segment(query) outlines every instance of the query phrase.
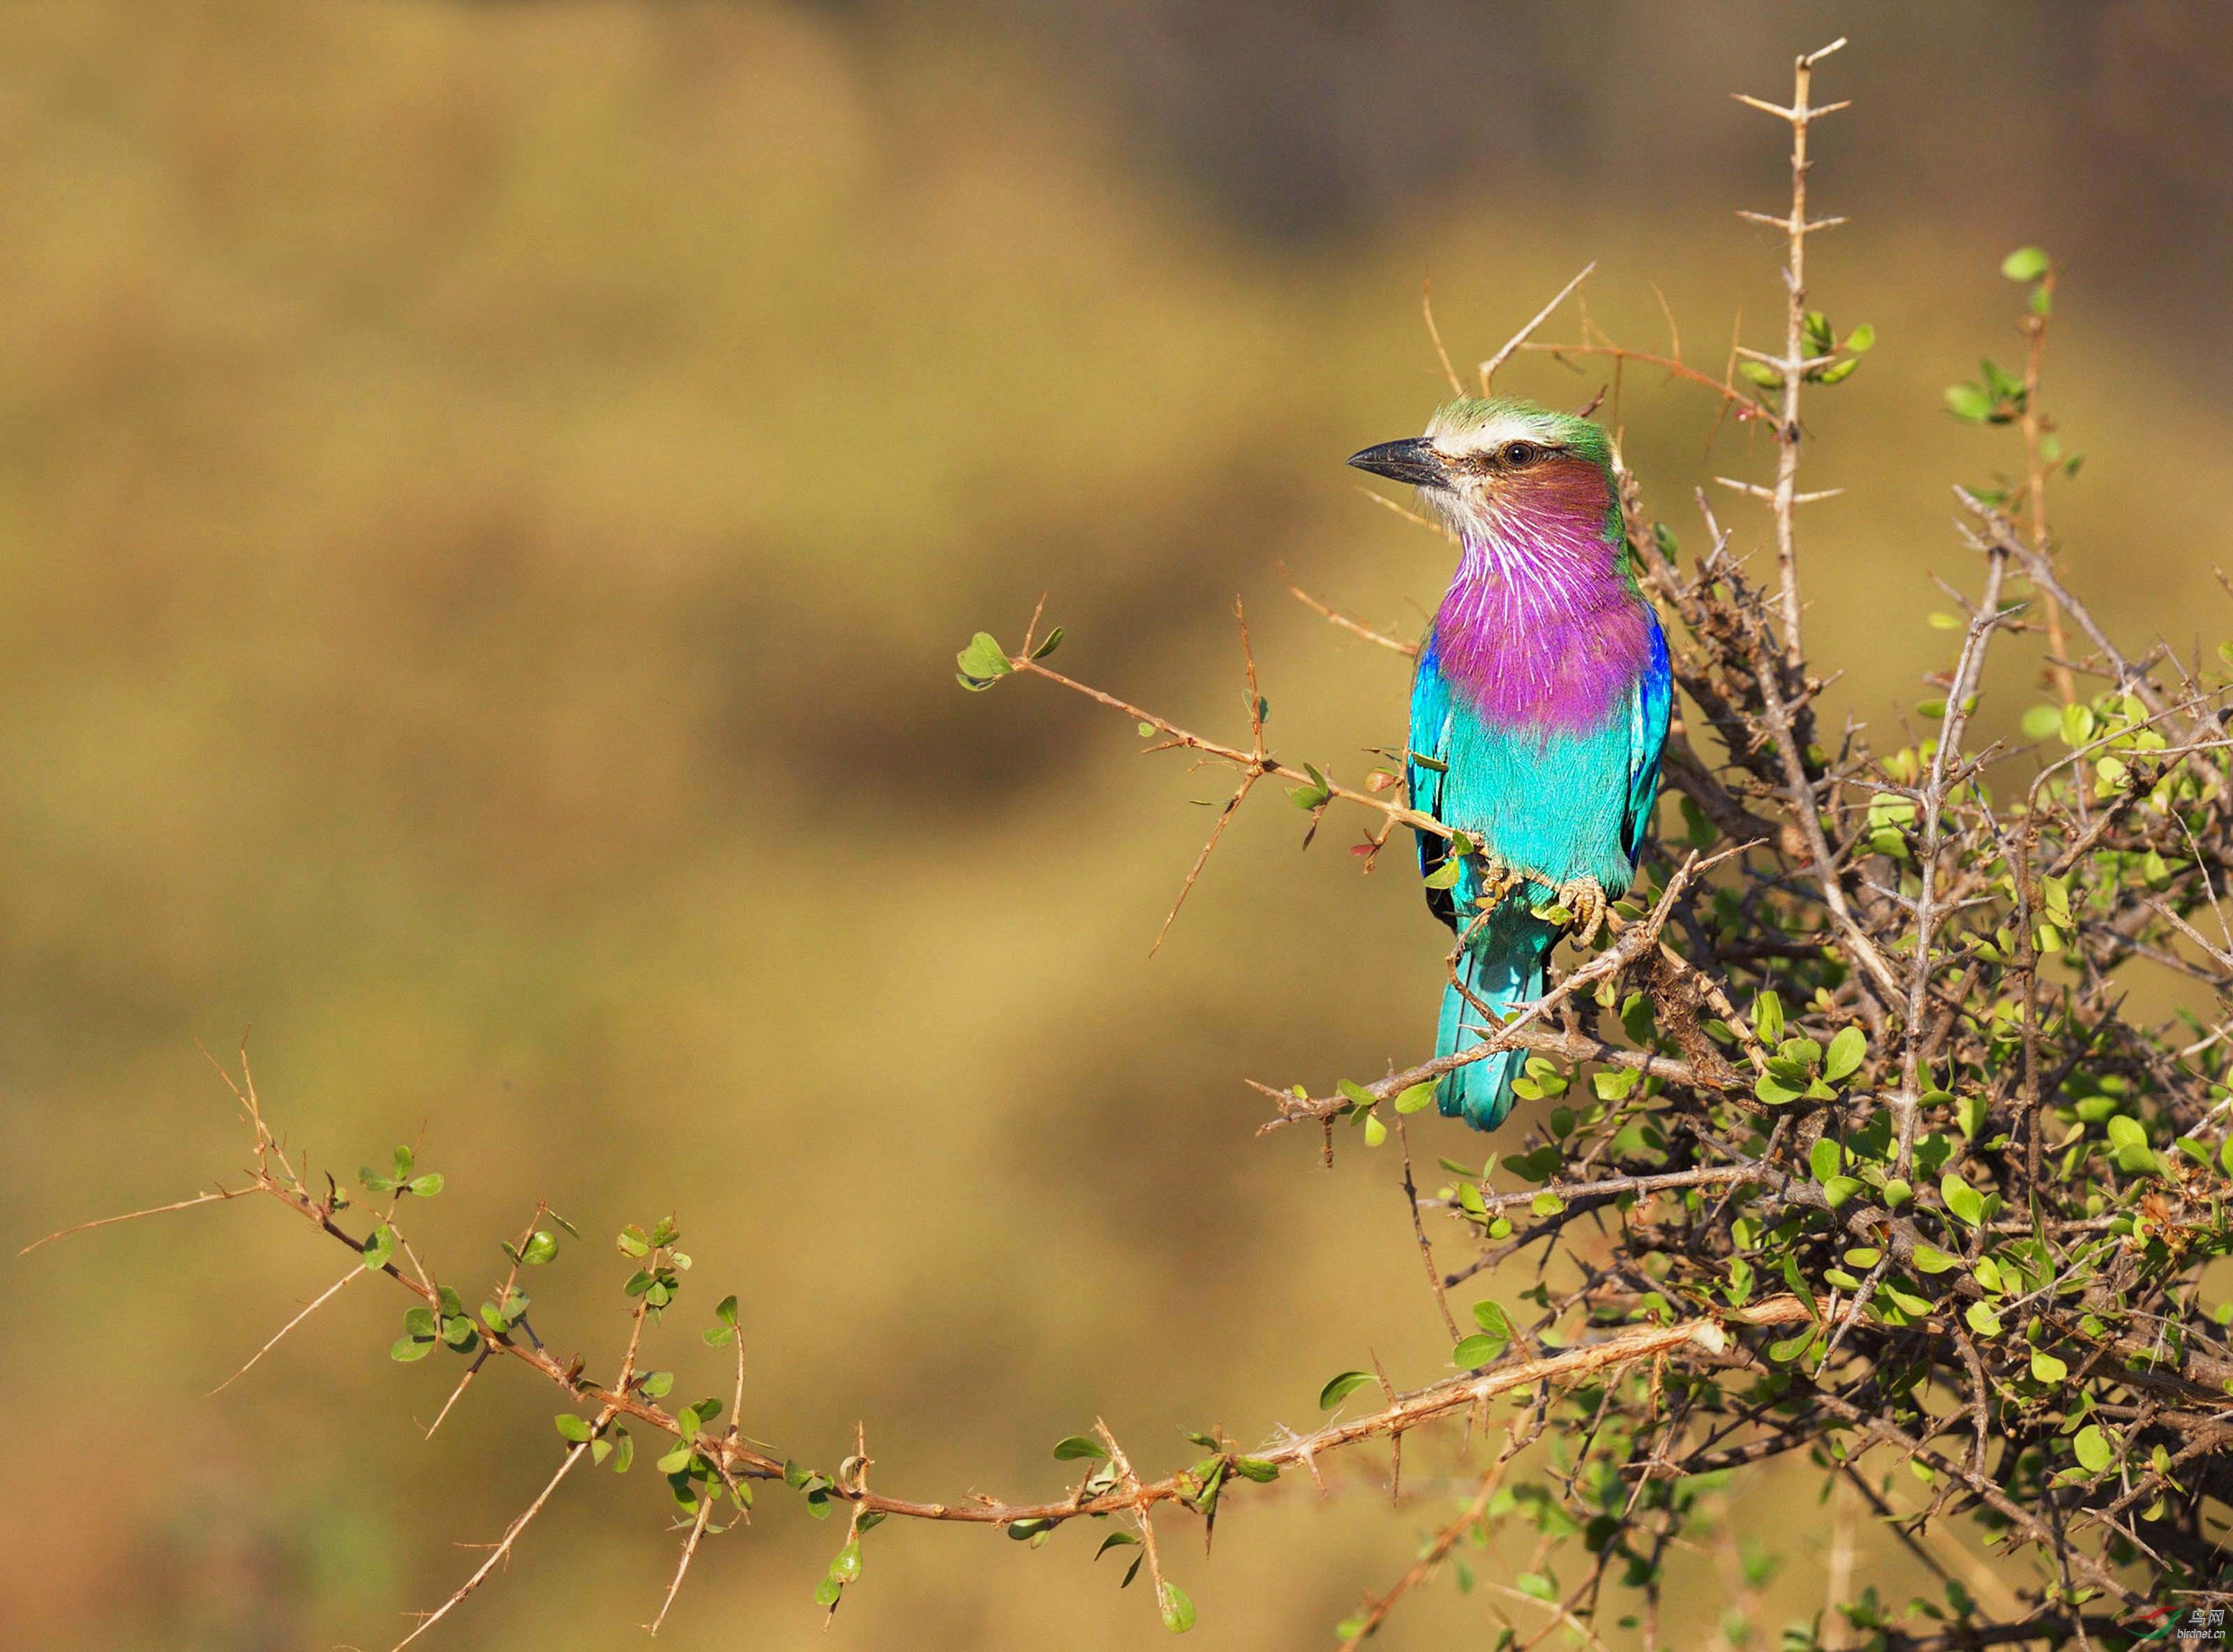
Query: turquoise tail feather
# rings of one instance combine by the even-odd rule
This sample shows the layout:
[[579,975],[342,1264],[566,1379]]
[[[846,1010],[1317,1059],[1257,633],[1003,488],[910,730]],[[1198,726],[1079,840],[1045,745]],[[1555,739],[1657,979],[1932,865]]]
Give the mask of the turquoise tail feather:
[[[1455,981],[1444,988],[1436,1045],[1438,1058],[1483,1043],[1488,1019],[1466,997],[1467,992],[1502,1018],[1543,994],[1550,936],[1544,925],[1529,924],[1539,935],[1494,938],[1504,944],[1468,947],[1456,966],[1465,992]],[[1506,1119],[1514,1106],[1513,1082],[1522,1074],[1527,1050],[1515,1049],[1498,1051],[1449,1071],[1440,1080],[1436,1097],[1440,1114],[1462,1118],[1477,1130],[1494,1130]]]

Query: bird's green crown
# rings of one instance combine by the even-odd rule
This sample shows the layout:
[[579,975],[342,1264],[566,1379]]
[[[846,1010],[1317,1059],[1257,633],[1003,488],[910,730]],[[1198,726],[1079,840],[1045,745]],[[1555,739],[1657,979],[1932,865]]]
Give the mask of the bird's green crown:
[[1599,426],[1585,417],[1557,412],[1521,399],[1459,397],[1437,409],[1428,425],[1426,438],[1439,452],[1450,456],[1492,455],[1516,442],[1556,450],[1608,467],[1612,455],[1610,439]]

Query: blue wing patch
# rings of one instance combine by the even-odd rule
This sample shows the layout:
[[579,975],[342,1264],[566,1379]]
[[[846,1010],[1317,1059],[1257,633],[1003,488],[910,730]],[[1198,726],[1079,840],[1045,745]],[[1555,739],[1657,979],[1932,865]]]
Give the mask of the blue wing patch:
[[[1442,821],[1446,768],[1416,761],[1422,755],[1436,765],[1447,764],[1452,712],[1449,687],[1440,670],[1431,631],[1420,655],[1414,680],[1409,743],[1405,771],[1410,808]],[[1429,876],[1443,865],[1448,855],[1448,840],[1422,831],[1416,834],[1422,877]],[[1452,890],[1427,888],[1424,892],[1431,913],[1455,931],[1458,926]]]
[[1638,856],[1650,829],[1657,793],[1660,766],[1670,721],[1673,693],[1671,668],[1664,636],[1656,615],[1649,610],[1650,653],[1631,705],[1629,790],[1621,839],[1632,862]]

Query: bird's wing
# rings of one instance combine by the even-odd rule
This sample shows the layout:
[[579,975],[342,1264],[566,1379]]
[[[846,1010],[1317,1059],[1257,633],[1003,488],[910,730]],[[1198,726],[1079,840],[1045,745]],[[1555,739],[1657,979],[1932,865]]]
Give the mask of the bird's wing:
[[[1410,808],[1442,821],[1453,709],[1449,687],[1438,667],[1430,636],[1415,673],[1406,776]],[[1443,865],[1448,855],[1448,839],[1421,831],[1416,834],[1422,876],[1429,876]],[[1455,930],[1457,927],[1455,901],[1450,889],[1429,888],[1424,891],[1430,912]]]
[[1631,699],[1629,741],[1629,790],[1622,827],[1622,842],[1632,862],[1639,855],[1650,824],[1658,787],[1659,769],[1670,719],[1673,693],[1671,668],[1663,634],[1655,615],[1650,616],[1650,657]]

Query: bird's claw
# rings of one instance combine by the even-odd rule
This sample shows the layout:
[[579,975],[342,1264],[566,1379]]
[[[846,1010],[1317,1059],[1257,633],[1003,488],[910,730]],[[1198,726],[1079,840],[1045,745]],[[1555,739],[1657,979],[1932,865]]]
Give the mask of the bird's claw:
[[1478,855],[1476,904],[1485,912],[1494,909],[1523,881],[1522,875],[1501,858],[1484,851]]
[[1559,887],[1558,903],[1573,915],[1572,939],[1579,946],[1586,947],[1594,940],[1605,919],[1608,903],[1601,885],[1592,876],[1570,881]]

